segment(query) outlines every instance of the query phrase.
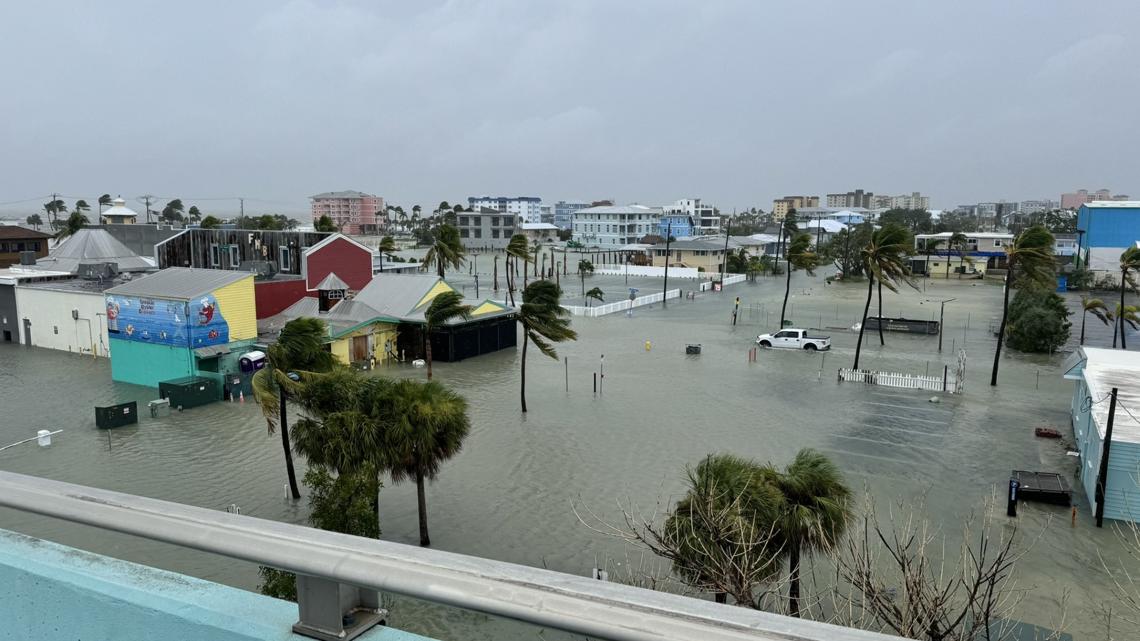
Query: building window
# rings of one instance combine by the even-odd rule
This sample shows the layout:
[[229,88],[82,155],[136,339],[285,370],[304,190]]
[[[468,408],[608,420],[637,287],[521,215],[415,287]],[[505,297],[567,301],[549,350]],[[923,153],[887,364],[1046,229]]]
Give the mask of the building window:
[[469,224],[469,218],[465,216],[464,216],[458,219],[459,226],[468,226]]
[[211,244],[209,249],[210,251],[210,265],[215,268],[220,267],[220,248],[218,244]]
[[328,290],[326,293],[326,298],[329,300],[339,300],[344,298],[344,290]]
[[482,232],[481,228],[475,228],[473,231],[473,237],[477,239],[483,238],[482,237],[481,232]]
[[459,234],[461,238],[468,238],[469,236],[469,231],[467,228],[463,228],[459,230]]
[[494,239],[496,239],[500,238],[500,230],[498,229],[492,229],[491,232],[492,236],[490,236]]
[[994,247],[1000,247],[1002,246],[1001,239],[994,239],[993,244]]
[[500,223],[499,221],[500,221],[499,217],[491,217],[491,223],[492,227],[498,227]]
[[287,245],[283,247],[279,247],[279,269],[282,271],[287,271],[291,270],[291,254],[290,249]]
[[240,249],[238,245],[229,245],[230,255],[230,268],[237,268],[240,263]]

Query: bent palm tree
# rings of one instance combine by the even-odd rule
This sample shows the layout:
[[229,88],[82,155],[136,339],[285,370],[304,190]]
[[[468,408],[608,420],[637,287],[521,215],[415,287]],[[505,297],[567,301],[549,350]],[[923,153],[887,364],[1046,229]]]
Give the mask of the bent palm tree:
[[[947,241],[947,252],[946,279],[948,280],[950,272],[950,257],[952,250],[958,253],[963,271],[967,262],[973,262],[965,255],[968,248],[968,238],[963,232],[954,232]],[[963,273],[959,272],[959,281]]]
[[272,434],[279,424],[291,497],[300,498],[292,457],[286,409],[287,392],[295,385],[289,374],[299,371],[310,372],[328,372],[335,367],[335,357],[323,347],[327,328],[322,320],[311,318],[299,318],[291,321],[282,329],[276,342],[268,347],[266,367],[256,372],[252,379],[252,391],[266,419],[268,433]]
[[1088,314],[1091,313],[1099,320],[1107,326],[1113,318],[1112,313],[1101,299],[1093,298],[1081,296],[1082,318],[1080,337],[1079,344],[1083,346],[1085,339],[1085,324]]
[[[1130,288],[1136,291],[1138,286],[1131,274],[1140,272],[1140,247],[1133,247],[1126,249],[1120,257],[1121,280],[1120,301],[1119,305],[1121,309],[1125,308],[1125,295],[1126,289]],[[1120,330],[1121,348],[1126,350],[1126,330],[1122,316],[1120,321]]]
[[1054,243],[1054,236],[1044,226],[1036,225],[1025,230],[1010,244],[1004,248],[1007,258],[1007,270],[1005,280],[1002,317],[1000,322],[991,378],[991,387],[997,384],[1001,348],[1006,336],[1010,291],[1015,283],[1015,270],[1020,268],[1023,278],[1032,283],[1045,284],[1054,276],[1054,262],[1052,254]]
[[427,379],[432,380],[432,356],[431,335],[434,330],[443,326],[453,319],[458,318],[469,319],[471,314],[472,306],[463,304],[463,295],[454,291],[447,291],[435,296],[425,313],[425,327],[424,325],[426,359],[427,363]]
[[385,254],[394,252],[397,248],[393,237],[389,235],[385,235],[380,241],[377,248],[380,259],[380,268],[382,274],[383,272],[384,260]]
[[593,299],[604,303],[604,293],[599,287],[595,287],[585,293],[585,297],[587,306],[589,306],[589,301]]
[[101,214],[104,207],[111,207],[113,204],[112,197],[108,194],[104,194],[99,197],[98,201],[99,213]]
[[592,262],[586,259],[580,259],[578,263],[578,272],[580,276],[583,297],[586,297],[585,282],[586,273],[592,274],[596,270]]
[[1114,318],[1121,320],[1119,323],[1114,323],[1114,330],[1112,347],[1116,348],[1118,334],[1126,324],[1136,330],[1140,325],[1140,313],[1138,313],[1138,307],[1129,305],[1122,307],[1118,302],[1115,306]]
[[434,381],[423,382],[411,379],[401,379],[391,386],[391,420],[385,432],[384,445],[390,458],[389,471],[393,482],[397,484],[413,478],[416,483],[421,547],[430,545],[426,505],[425,482],[433,480],[438,476],[442,463],[457,454],[470,430],[466,399]]
[[527,412],[525,392],[526,372],[526,362],[528,343],[533,342],[542,354],[556,360],[557,354],[552,344],[577,339],[577,334],[570,326],[569,311],[561,306],[560,301],[562,291],[558,285],[548,280],[540,280],[527,286],[522,295],[522,304],[518,313],[518,320],[522,324],[524,338],[521,361],[521,380],[520,395],[522,412]]
[[433,242],[424,257],[424,265],[430,265],[434,264],[438,275],[441,279],[445,277],[445,270],[449,268],[460,269],[464,263],[465,250],[461,243],[458,230],[453,226],[445,224],[439,226],[433,235]]
[[844,484],[841,473],[831,460],[813,449],[803,449],[798,452],[794,460],[783,472],[774,474],[774,483],[784,497],[784,509],[777,522],[781,540],[789,561],[789,614],[794,617],[800,616],[800,568],[802,555],[832,549],[844,533],[852,517],[849,503],[852,491]]
[[[812,236],[807,233],[799,233],[789,239],[786,254],[788,264],[785,294],[781,311],[780,329],[784,328],[785,315],[790,292],[790,286],[791,274],[794,269],[804,269],[810,275],[814,275],[814,269],[819,263],[818,256],[811,250]],[[789,224],[794,230],[794,223]]]
[[861,258],[868,281],[868,293],[860,327],[853,369],[859,369],[859,361],[861,353],[861,346],[870,306],[874,292],[874,284],[877,279],[893,292],[898,292],[898,284],[903,282],[914,287],[904,257],[912,251],[909,231],[895,223],[889,223],[872,233],[870,242],[861,250]]
[[518,260],[523,260],[523,273],[525,282],[526,265],[529,258],[528,245],[525,237],[521,234],[514,234],[510,239],[506,248],[506,270],[507,286],[512,306],[515,305],[514,293],[518,274]]
[[71,213],[63,225],[59,229],[56,235],[56,239],[59,240],[75,234],[85,226],[89,224],[89,219],[78,209]]

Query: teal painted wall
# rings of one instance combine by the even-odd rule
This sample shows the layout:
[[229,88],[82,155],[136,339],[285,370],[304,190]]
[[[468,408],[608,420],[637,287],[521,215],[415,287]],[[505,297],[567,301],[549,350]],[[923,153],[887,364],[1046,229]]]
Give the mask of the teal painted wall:
[[[116,641],[190,640],[199,641],[301,641],[306,638],[291,633],[291,626],[298,618],[295,604],[181,575],[81,551],[0,529],[0,638],[27,641],[80,641],[112,639]],[[361,637],[364,641],[431,641],[423,637],[380,626]]]
[[159,382],[187,376],[195,375],[194,353],[186,347],[178,347],[117,339],[113,335],[110,339],[112,374],[112,380],[153,387],[157,387]]

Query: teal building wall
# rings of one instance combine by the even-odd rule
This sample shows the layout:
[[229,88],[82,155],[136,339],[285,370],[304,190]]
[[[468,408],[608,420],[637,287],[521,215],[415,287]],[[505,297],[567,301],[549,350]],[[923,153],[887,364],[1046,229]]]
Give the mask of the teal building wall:
[[110,351],[113,380],[152,387],[157,387],[159,382],[196,374],[194,352],[186,346],[174,346],[119,339],[111,335],[110,340]]
[[[36,641],[114,640],[119,641],[301,641],[307,638],[290,632],[299,615],[295,604],[182,575],[101,556],[0,529],[0,638]],[[424,637],[379,626],[359,638],[365,641],[431,641]]]

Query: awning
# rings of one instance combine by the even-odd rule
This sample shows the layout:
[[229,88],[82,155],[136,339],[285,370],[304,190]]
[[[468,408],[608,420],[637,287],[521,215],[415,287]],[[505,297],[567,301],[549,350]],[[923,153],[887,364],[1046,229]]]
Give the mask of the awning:
[[221,355],[230,353],[229,345],[217,345],[198,348],[194,350],[195,354],[198,359],[204,359],[215,358]]

